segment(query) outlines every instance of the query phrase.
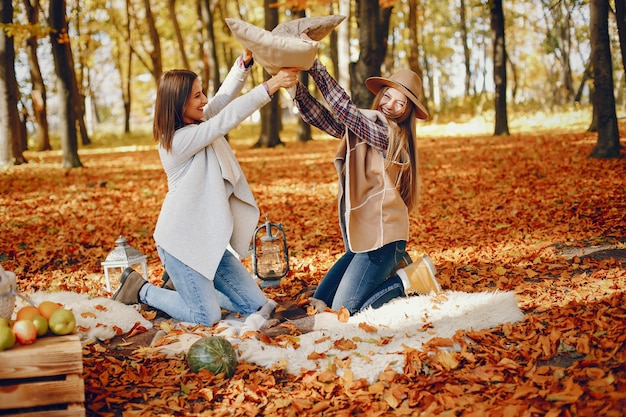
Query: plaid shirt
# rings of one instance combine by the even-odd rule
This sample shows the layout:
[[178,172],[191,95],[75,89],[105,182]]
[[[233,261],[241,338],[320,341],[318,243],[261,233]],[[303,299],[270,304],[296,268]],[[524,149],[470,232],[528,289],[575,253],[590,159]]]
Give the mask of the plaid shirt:
[[371,120],[365,116],[351,100],[345,91],[330,75],[322,63],[316,59],[312,67],[308,72],[313,79],[322,95],[328,104],[329,109],[312,96],[304,85],[298,83],[294,99],[303,120],[336,138],[340,138],[346,133],[346,129],[350,130],[357,136],[384,154],[388,146],[388,128],[380,123]]

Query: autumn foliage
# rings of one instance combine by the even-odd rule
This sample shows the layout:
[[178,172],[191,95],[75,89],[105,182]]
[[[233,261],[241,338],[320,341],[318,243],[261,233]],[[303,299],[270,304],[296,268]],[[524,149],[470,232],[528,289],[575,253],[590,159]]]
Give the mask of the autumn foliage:
[[[344,342],[346,356],[322,372],[305,372],[299,377],[241,362],[234,377],[225,380],[205,371],[191,373],[183,359],[166,359],[140,347],[129,355],[108,344],[88,343],[84,345],[86,407],[93,416],[180,416],[184,415],[231,416],[365,415],[369,416],[432,415],[478,416],[622,416],[626,407],[626,278],[625,261],[626,165],[624,160],[599,160],[587,158],[597,138],[590,133],[425,138],[419,142],[422,183],[420,210],[413,215],[409,251],[413,256],[426,251],[435,262],[443,288],[466,292],[514,289],[526,317],[522,322],[479,332],[458,332],[454,339],[435,339],[422,351],[407,350],[404,373],[384,372],[374,384],[352,378],[349,370],[341,378],[336,372],[350,360],[349,340]],[[84,168],[62,171],[58,152],[27,154],[30,163],[0,174],[0,262],[17,274],[20,290],[67,290],[105,295],[101,263],[120,234],[149,258],[150,279],[159,284],[162,271],[151,236],[167,186],[155,148],[127,150],[115,149],[80,151]],[[315,286],[343,249],[336,220],[336,176],[332,162],[337,143],[329,140],[295,143],[274,149],[251,149],[230,138],[264,215],[284,225],[290,251],[291,271],[279,287],[265,290],[276,301],[297,300],[304,289]],[[441,349],[456,342],[460,350]],[[590,254],[590,248],[605,249]]]

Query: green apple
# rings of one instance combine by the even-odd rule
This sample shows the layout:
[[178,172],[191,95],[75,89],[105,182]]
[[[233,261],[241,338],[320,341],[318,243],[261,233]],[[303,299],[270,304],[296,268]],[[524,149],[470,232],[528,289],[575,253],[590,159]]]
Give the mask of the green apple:
[[49,326],[47,321],[46,318],[40,315],[38,315],[33,317],[32,316],[31,320],[34,323],[37,330],[37,336],[41,336],[45,335],[48,331]]
[[16,344],[16,339],[14,334],[11,328],[7,327],[0,327],[0,352],[4,350],[12,348]]
[[76,326],[76,320],[74,315],[72,311],[64,308],[60,308],[52,313],[48,321],[48,325],[50,330],[56,335],[66,335],[71,333],[75,330]]
[[25,345],[34,343],[37,337],[37,330],[34,323],[29,319],[22,319],[18,320],[13,324],[12,331],[15,336],[16,341],[20,344]]
[[11,327],[11,324],[9,319],[5,317],[0,317],[0,327]]

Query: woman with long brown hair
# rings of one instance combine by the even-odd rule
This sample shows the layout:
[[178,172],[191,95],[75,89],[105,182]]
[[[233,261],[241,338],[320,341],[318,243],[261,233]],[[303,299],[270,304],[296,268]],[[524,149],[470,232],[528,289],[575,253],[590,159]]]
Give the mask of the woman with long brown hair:
[[185,70],[172,70],[163,74],[158,85],[153,126],[153,134],[168,183],[168,191],[162,206],[154,234],[159,256],[176,291],[161,288],[145,281],[141,275],[131,270],[123,273],[121,287],[112,298],[127,304],[144,303],[162,311],[178,320],[210,326],[221,318],[221,308],[248,315],[266,304],[267,299],[239,258],[248,255],[251,238],[258,223],[259,211],[244,174],[225,136],[231,130],[271,100],[271,96],[280,89],[293,86],[297,80],[297,70],[283,69],[267,81],[244,94],[240,94],[253,62],[252,53],[247,50],[237,60],[214,97],[208,100],[203,91],[200,80],[194,72]]

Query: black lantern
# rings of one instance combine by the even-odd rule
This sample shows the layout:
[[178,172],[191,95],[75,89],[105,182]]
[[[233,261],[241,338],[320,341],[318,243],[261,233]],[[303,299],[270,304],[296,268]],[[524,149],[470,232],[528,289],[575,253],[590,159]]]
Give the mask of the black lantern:
[[253,241],[253,272],[256,277],[264,281],[263,286],[274,286],[278,284],[279,280],[287,274],[289,270],[288,251],[286,240],[282,224],[271,223],[266,214],[266,222],[256,228]]

